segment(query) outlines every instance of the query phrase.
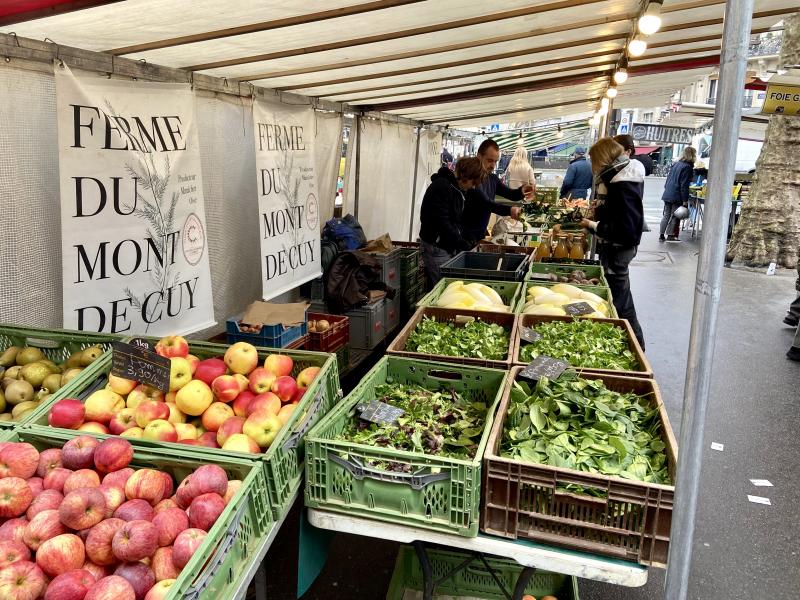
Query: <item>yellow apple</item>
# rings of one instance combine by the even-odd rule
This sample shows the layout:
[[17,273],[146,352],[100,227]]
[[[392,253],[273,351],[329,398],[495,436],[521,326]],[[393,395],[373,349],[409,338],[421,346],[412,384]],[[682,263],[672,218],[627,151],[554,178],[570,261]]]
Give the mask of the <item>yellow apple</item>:
[[176,396],[176,402],[177,408],[187,415],[196,416],[202,415],[205,410],[210,406],[213,401],[213,394],[211,389],[205,382],[198,380],[191,380],[179,390]]
[[228,348],[224,356],[224,361],[232,373],[246,375],[250,373],[258,364],[259,360],[258,353],[254,345],[244,342],[237,342]]
[[179,390],[192,380],[192,374],[190,362],[186,358],[178,357],[173,357],[169,360],[171,361],[170,376],[170,392]]
[[108,383],[111,390],[120,395],[126,396],[138,386],[138,382],[113,375],[114,374],[109,374]]
[[173,424],[180,423],[185,423],[186,419],[186,415],[180,410],[174,400],[172,401],[167,401],[166,404],[169,409],[169,416],[167,420]]

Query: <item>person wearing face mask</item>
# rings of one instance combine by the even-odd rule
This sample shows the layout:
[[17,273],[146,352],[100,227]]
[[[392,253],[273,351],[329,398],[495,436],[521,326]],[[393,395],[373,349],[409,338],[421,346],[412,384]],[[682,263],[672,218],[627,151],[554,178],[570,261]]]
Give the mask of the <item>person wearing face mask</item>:
[[517,203],[533,195],[534,189],[532,185],[524,185],[517,189],[512,189],[505,185],[494,171],[500,158],[499,146],[494,140],[486,139],[478,148],[477,157],[483,169],[483,176],[479,186],[467,193],[463,219],[465,235],[476,241],[483,239],[486,235],[491,214],[505,217],[510,216],[517,221],[521,216],[521,207],[497,203],[495,199],[498,196]]
[[432,289],[441,278],[441,266],[458,252],[471,249],[474,245],[475,239],[468,236],[464,230],[463,217],[466,199],[464,195],[481,183],[483,172],[479,158],[463,157],[456,162],[455,173],[443,166],[431,178],[431,182],[424,195],[420,211],[420,226],[419,237],[426,274],[428,289]]

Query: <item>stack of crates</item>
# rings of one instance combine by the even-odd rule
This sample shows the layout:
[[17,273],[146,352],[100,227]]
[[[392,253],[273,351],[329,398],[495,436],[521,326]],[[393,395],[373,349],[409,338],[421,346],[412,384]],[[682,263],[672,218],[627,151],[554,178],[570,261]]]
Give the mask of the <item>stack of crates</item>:
[[404,323],[414,312],[416,303],[425,293],[425,287],[424,268],[422,264],[421,249],[418,242],[394,242],[395,246],[401,250],[400,271],[401,291],[400,318]]
[[393,299],[386,298],[384,304],[383,327],[386,335],[398,328],[400,324],[401,298],[402,298],[401,268],[402,248],[394,247],[390,251],[385,253],[377,252],[368,253],[382,264],[382,281],[388,286],[397,292]]

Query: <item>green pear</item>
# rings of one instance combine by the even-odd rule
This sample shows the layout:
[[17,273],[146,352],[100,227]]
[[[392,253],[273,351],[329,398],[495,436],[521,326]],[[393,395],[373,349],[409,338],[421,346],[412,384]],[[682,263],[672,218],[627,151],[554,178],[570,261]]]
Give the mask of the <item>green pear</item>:
[[34,398],[34,391],[33,387],[29,382],[22,380],[17,380],[12,382],[5,388],[5,397],[7,402],[13,405],[17,405],[23,402],[30,401]]
[[8,422],[12,421],[12,417],[11,413],[7,412],[3,412],[5,413],[0,414],[0,421],[4,422]]
[[75,377],[84,369],[81,368],[71,368],[61,375],[61,385],[62,387],[71,381]]
[[4,393],[0,390],[0,412],[4,412],[6,408],[7,405]]
[[62,373],[62,368],[57,364],[51,360],[47,359],[43,359],[43,360],[37,362],[39,362],[46,365],[49,369],[52,374],[58,374]]
[[22,366],[45,359],[45,357],[41,349],[34,347],[24,347],[16,354],[16,364]]
[[18,421],[34,410],[39,406],[39,403],[34,401],[27,401],[19,404],[15,406],[12,410],[12,420]]
[[21,366],[14,366],[7,369],[4,374],[4,379],[20,379],[20,375],[22,368]]
[[82,350],[78,350],[80,351],[73,352],[65,362],[64,365],[65,369],[80,367],[82,366],[81,363]]
[[42,389],[46,389],[50,393],[54,393],[62,386],[61,382],[62,376],[61,374],[52,374],[46,377],[42,385]]
[[95,345],[85,349],[81,354],[80,359],[80,366],[86,367],[90,365],[96,359],[103,354],[103,349],[100,347]]
[[16,363],[16,359],[17,355],[21,348],[17,346],[12,346],[4,350],[0,356],[0,366],[7,367],[12,366]]
[[27,363],[22,369],[21,374],[22,378],[29,383],[35,388],[39,388],[47,377],[51,374],[49,367],[47,365],[40,362]]

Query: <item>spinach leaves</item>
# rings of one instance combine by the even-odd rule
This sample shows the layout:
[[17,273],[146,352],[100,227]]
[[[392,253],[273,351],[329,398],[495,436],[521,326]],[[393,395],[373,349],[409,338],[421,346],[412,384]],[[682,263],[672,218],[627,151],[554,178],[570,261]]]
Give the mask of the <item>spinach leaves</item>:
[[503,360],[508,356],[509,342],[509,334],[501,325],[486,322],[476,319],[461,327],[451,322],[439,322],[425,316],[410,335],[407,341],[405,350],[424,354],[480,358],[490,360]]

